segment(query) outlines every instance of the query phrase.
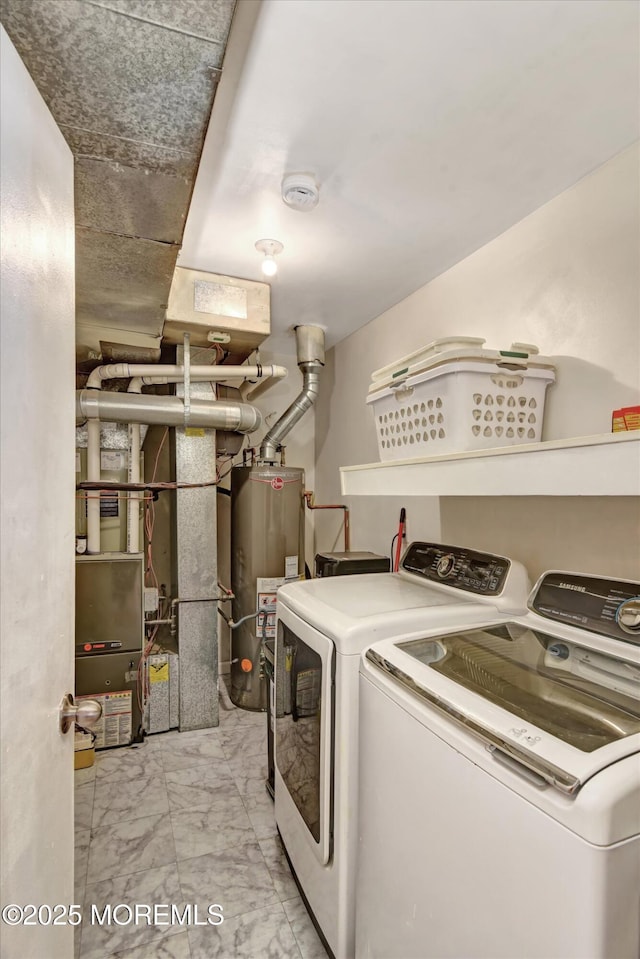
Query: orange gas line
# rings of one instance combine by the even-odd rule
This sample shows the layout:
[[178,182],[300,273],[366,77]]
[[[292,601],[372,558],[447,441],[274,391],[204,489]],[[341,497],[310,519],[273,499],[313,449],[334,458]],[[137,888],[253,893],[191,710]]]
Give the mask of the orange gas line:
[[312,510],[321,509],[341,509],[344,513],[344,548],[345,552],[350,552],[350,511],[348,506],[344,504],[335,504],[319,505],[314,503],[314,495],[313,491],[305,491],[304,496],[307,507]]

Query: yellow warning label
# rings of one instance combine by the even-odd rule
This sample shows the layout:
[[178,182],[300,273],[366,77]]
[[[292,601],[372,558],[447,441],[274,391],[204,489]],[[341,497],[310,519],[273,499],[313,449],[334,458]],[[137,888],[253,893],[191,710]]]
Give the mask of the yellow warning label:
[[185,427],[185,436],[201,437],[205,436],[205,428]]
[[150,682],[152,683],[169,682],[169,662],[157,665],[153,664],[149,664],[149,670]]

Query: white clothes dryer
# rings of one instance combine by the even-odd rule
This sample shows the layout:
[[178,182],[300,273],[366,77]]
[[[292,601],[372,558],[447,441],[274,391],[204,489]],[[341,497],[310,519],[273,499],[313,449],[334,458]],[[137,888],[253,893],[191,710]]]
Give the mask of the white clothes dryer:
[[355,946],[355,858],[357,839],[358,685],[359,658],[363,649],[379,638],[408,634],[420,635],[429,626],[446,628],[525,610],[529,583],[523,566],[508,559],[461,548],[418,542],[408,547],[398,573],[361,575],[314,580],[285,585],[278,591],[275,681],[272,714],[275,718],[275,814],[277,826],[301,893],[328,950],[338,959],[353,957]]
[[552,571],[539,579],[525,615],[494,622],[386,640],[373,645],[362,657],[360,684],[360,821],[358,860],[356,956],[366,959],[638,959],[640,942],[640,583]]

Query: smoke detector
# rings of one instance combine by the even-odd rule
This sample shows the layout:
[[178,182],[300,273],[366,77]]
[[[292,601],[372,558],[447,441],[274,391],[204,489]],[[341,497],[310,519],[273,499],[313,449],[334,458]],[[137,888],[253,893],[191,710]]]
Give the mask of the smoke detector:
[[311,211],[319,202],[319,189],[312,175],[301,173],[303,174],[289,174],[282,180],[282,197],[285,204],[292,208],[302,212]]

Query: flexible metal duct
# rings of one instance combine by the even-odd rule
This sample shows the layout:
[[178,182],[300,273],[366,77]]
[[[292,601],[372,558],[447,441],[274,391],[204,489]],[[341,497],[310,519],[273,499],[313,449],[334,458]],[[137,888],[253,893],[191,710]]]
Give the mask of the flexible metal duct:
[[250,434],[260,427],[262,420],[260,412],[251,405],[202,400],[191,398],[187,421],[185,423],[185,405],[182,397],[115,392],[104,392],[93,389],[76,391],[76,420],[81,421],[87,419],[104,420],[110,422],[137,423],[183,427],[187,426],[229,430]]
[[275,463],[277,452],[284,439],[305,413],[314,403],[318,395],[319,381],[319,372],[324,363],[324,331],[319,326],[298,326],[295,328],[298,364],[303,374],[303,388],[299,395],[264,437],[260,445],[259,462]]

